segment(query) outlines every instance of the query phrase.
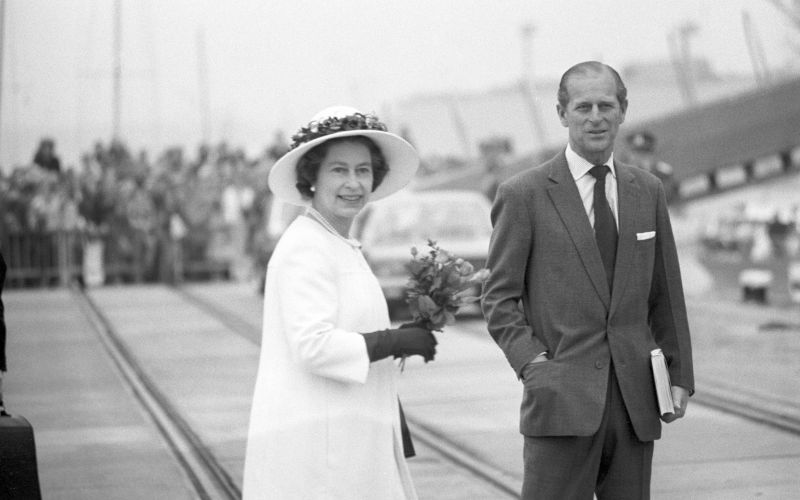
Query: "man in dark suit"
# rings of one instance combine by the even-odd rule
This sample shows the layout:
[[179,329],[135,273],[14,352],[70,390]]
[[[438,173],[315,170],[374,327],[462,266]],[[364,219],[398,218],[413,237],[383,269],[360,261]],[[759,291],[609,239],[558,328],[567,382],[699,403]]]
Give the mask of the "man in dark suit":
[[492,272],[485,285],[482,306],[490,332],[524,385],[520,429],[524,437],[524,499],[592,499],[648,499],[654,440],[660,437],[661,425],[650,362],[651,349],[662,348],[668,362],[675,411],[661,417],[666,423],[683,416],[694,385],[690,339],[677,254],[662,184],[652,174],[614,160],[613,145],[627,108],[627,90],[615,69],[592,60],[572,67],[563,76],[559,87],[557,111],[562,125],[570,130],[568,146],[548,162],[519,174],[499,186],[492,211],[493,230],[487,266]]

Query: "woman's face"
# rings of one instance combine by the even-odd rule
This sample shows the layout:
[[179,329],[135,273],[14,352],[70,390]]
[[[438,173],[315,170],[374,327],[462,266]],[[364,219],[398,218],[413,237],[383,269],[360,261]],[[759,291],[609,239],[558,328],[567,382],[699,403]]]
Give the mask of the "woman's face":
[[319,168],[312,201],[312,206],[334,225],[346,223],[347,227],[368,201],[372,190],[373,178],[371,155],[368,148],[364,144],[349,142],[336,142],[329,147],[326,155]]

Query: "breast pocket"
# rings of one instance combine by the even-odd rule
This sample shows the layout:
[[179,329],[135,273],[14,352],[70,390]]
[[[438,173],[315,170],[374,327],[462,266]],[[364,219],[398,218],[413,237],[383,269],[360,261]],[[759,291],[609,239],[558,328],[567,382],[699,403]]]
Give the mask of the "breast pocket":
[[643,239],[637,239],[635,242],[636,250],[642,252],[653,252],[655,248],[655,244],[656,240],[655,236],[649,238]]
[[645,241],[650,240],[655,238],[656,234],[657,233],[653,230],[654,231],[646,231],[638,232],[636,233],[636,237],[637,241]]

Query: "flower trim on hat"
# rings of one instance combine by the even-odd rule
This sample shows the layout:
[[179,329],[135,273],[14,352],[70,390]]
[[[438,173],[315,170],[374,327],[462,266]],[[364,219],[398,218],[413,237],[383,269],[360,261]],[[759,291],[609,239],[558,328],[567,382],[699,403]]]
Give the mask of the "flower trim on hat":
[[354,113],[354,114],[341,117],[330,117],[320,121],[312,121],[305,127],[300,128],[292,137],[292,143],[290,146],[290,150],[318,138],[335,133],[354,130],[368,130],[387,131],[386,125],[379,121],[378,117],[372,114]]

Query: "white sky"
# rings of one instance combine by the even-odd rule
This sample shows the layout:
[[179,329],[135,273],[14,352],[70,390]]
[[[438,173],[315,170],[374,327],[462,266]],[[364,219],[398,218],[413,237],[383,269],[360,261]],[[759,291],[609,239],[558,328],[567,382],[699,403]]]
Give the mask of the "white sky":
[[[800,31],[767,0],[583,0],[289,0],[123,0],[122,135],[132,149],[149,148],[152,158],[167,144],[183,145],[191,155],[203,136],[203,95],[198,74],[198,39],[205,34],[210,134],[213,143],[223,139],[254,154],[263,150],[279,127],[290,134],[318,110],[332,104],[352,104],[366,111],[389,112],[398,102],[415,94],[479,90],[516,81],[522,72],[522,25],[533,23],[533,73],[554,79],[575,62],[596,58],[619,68],[633,62],[668,58],[667,33],[686,20],[696,23],[699,29],[692,42],[694,54],[708,58],[718,72],[752,73],[742,26],[742,10],[748,10],[772,71],[788,67],[797,57],[790,46],[800,47]],[[30,160],[41,135],[53,136],[65,165],[77,165],[79,153],[90,149],[95,141],[110,139],[112,118],[112,0],[6,0],[0,126],[0,164],[5,168]]]

